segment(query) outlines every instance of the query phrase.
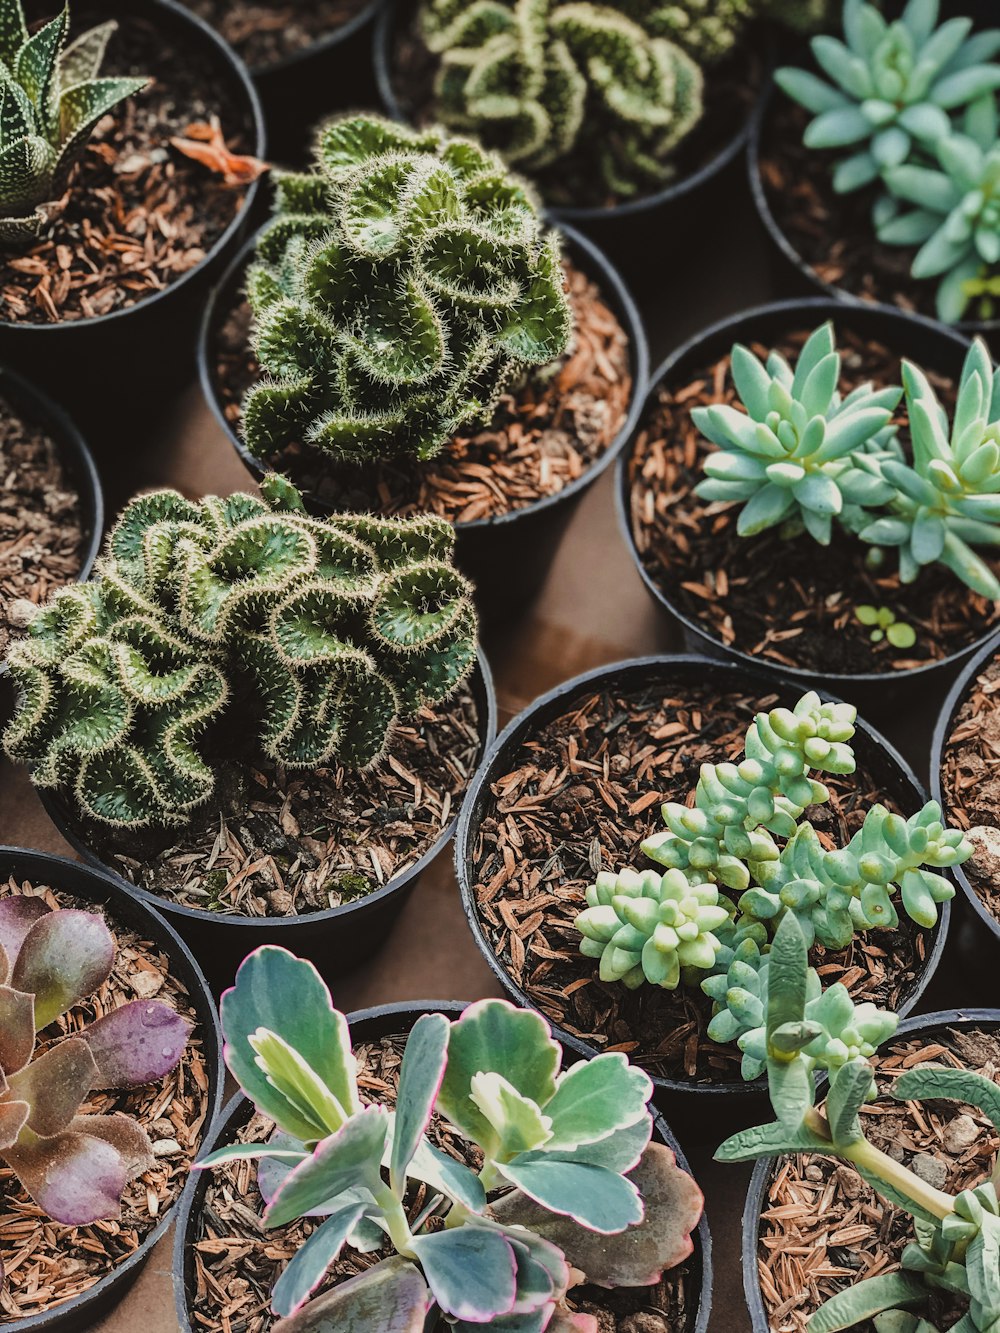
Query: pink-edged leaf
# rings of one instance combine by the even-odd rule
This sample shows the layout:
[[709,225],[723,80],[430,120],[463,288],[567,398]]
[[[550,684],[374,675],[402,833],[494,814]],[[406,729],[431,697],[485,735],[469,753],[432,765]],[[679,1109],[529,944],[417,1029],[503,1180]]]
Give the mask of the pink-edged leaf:
[[120,1199],[128,1179],[126,1166],[116,1148],[96,1136],[74,1132],[67,1132],[50,1139],[40,1139],[29,1145],[21,1144],[4,1152],[6,1161],[39,1207],[54,1221],[70,1226],[79,1226],[105,1219],[117,1219],[120,1215]]
[[31,1108],[28,1123],[32,1131],[42,1137],[50,1137],[66,1130],[93,1086],[96,1066],[88,1044],[78,1038],[71,1038],[50,1049],[7,1080],[11,1095],[28,1103]]
[[114,938],[100,915],[72,909],[62,909],[39,919],[26,934],[12,972],[11,983],[14,988],[35,994],[35,1020],[39,1031],[74,1005],[94,993],[110,975],[115,953]]
[[35,1043],[34,999],[32,995],[0,985],[0,1069],[1,1093],[6,1085],[5,1075],[9,1077],[25,1067],[31,1059]]
[[274,1324],[271,1333],[423,1333],[426,1314],[431,1304],[430,1295],[419,1269],[404,1259],[394,1256],[318,1297],[291,1316]]
[[5,976],[0,963],[0,980],[6,983],[15,964],[25,937],[34,924],[43,917],[52,914],[52,909],[39,897],[14,894],[0,899],[0,953],[6,956],[9,967]]
[[599,1333],[599,1325],[597,1319],[589,1314],[575,1313],[563,1307],[557,1307],[546,1329],[546,1333]]
[[583,1271],[589,1283],[606,1287],[646,1286],[657,1282],[663,1272],[675,1266],[693,1251],[691,1235],[700,1220],[705,1199],[691,1176],[677,1166],[673,1152],[664,1145],[650,1142],[640,1162],[628,1176],[638,1189],[645,1206],[644,1221],[613,1237],[585,1228],[571,1218],[553,1214],[517,1190],[497,1200],[491,1207],[494,1217],[505,1226],[522,1225],[558,1246],[572,1266]]
[[22,1101],[6,1101],[0,1104],[0,1155],[15,1144],[27,1121],[29,1110],[28,1104]]
[[139,1000],[122,1006],[94,1022],[80,1036],[91,1048],[98,1070],[93,1087],[104,1089],[123,1089],[158,1081],[178,1065],[193,1026],[168,1005],[160,1001]]
[[117,1112],[109,1115],[86,1115],[75,1117],[69,1127],[69,1131],[102,1140],[110,1145],[117,1151],[125,1169],[127,1179],[131,1180],[149,1170],[156,1164],[149,1137],[143,1128],[129,1116]]

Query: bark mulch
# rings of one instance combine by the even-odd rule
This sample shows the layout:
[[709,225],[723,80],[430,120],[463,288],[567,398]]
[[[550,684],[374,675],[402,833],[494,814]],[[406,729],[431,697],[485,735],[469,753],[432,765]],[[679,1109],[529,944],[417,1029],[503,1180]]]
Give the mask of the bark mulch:
[[[628,337],[595,283],[567,260],[563,263],[576,325],[575,341],[568,354],[502,396],[491,425],[471,436],[455,436],[437,458],[423,464],[410,460],[385,460],[361,470],[338,465],[306,445],[290,445],[267,462],[291,477],[303,491],[335,509],[364,510],[401,516],[432,512],[458,524],[494,518],[558,493],[577,479],[612,445],[627,415],[632,393]],[[232,430],[239,431],[243,395],[261,376],[251,348],[251,312],[240,292],[224,315],[211,352],[216,392]]]
[[71,582],[80,574],[86,537],[82,502],[62,463],[58,447],[42,427],[24,419],[9,402],[0,398],[0,660],[12,638],[24,632],[36,609],[58,588]]
[[941,778],[943,796],[948,820],[967,831],[975,853],[963,866],[964,872],[986,909],[1000,922],[1000,736],[1000,661],[993,659],[974,680],[952,721],[952,729],[943,748]]
[[334,908],[372,892],[406,872],[444,833],[473,774],[481,749],[480,721],[470,687],[465,685],[450,699],[399,726],[382,761],[364,773],[333,766],[309,771],[286,771],[273,763],[226,767],[217,799],[196,813],[188,826],[164,845],[141,833],[122,837],[89,823],[84,836],[89,844],[126,879],[185,906],[252,917],[297,915]]
[[[973,593],[944,565],[926,566],[913,584],[901,584],[890,550],[880,571],[872,572],[864,563],[871,546],[836,530],[831,545],[824,549],[809,536],[783,537],[779,526],[749,539],[736,533],[740,506],[699,501],[693,489],[704,477],[704,460],[714,449],[691,422],[693,407],[737,401],[728,355],[686,377],[684,384],[661,384],[642,422],[629,463],[631,531],[642,565],[673,605],[723,644],[785,665],[825,673],[892,673],[941,660],[979,640],[1000,621],[1000,605]],[[837,343],[842,355],[842,394],[869,380],[879,387],[900,383],[900,357],[885,347],[838,328]],[[875,645],[854,611],[865,604],[886,607],[917,632],[912,649],[896,650],[886,639]],[[943,404],[950,410],[955,400],[955,384],[924,366]],[[793,364],[808,330],[790,334],[776,346]],[[896,419],[904,449],[909,446],[905,408],[902,404]],[[772,348],[753,342],[752,350],[764,360]],[[984,558],[1000,571],[1000,557],[984,551]]]
[[[305,1219],[275,1230],[264,1230],[259,1219],[264,1206],[257,1187],[256,1163],[235,1161],[213,1171],[197,1221],[193,1246],[193,1271],[188,1274],[188,1304],[194,1329],[208,1333],[268,1333],[275,1321],[269,1311],[271,1288],[288,1262],[316,1227],[316,1219]],[[688,1327],[691,1318],[686,1287],[690,1261],[684,1262],[651,1287],[611,1293],[588,1287],[577,1289],[568,1302],[572,1309],[590,1313],[597,1317],[601,1333],[679,1333]],[[356,1046],[361,1101],[394,1107],[405,1037],[393,1036]],[[478,1172],[482,1164],[480,1150],[463,1139],[446,1121],[434,1116],[429,1137],[437,1147]],[[333,1266],[318,1293],[367,1269],[389,1252],[361,1255],[348,1247]],[[236,1136],[242,1143],[267,1139],[274,1124],[257,1112]],[[409,1217],[414,1219],[428,1200],[426,1186],[415,1186],[407,1203]],[[434,1333],[446,1333],[447,1325],[441,1322]]]
[[[779,1159],[769,1184],[759,1232],[758,1267],[760,1286],[772,1333],[805,1333],[809,1316],[828,1298],[854,1283],[899,1269],[902,1249],[913,1237],[912,1221],[905,1212],[883,1201],[851,1166],[817,1155],[803,1154]],[[952,1193],[981,1184],[990,1177],[998,1144],[997,1132],[980,1109],[949,1101],[898,1102],[889,1093],[894,1079],[907,1069],[927,1062],[976,1071],[1000,1083],[1000,1042],[994,1032],[945,1030],[932,1037],[898,1039],[875,1060],[880,1097],[861,1111],[864,1132],[871,1142],[934,1186]],[[939,1292],[919,1311],[936,1328],[951,1327],[961,1312],[960,1300]],[[861,1333],[872,1333],[873,1325],[868,1321],[857,1326]]]
[[[225,185],[221,178],[170,147],[170,138],[183,135],[189,124],[218,117],[230,148],[239,153],[252,151],[252,128],[246,108],[230,96],[215,53],[193,44],[179,47],[173,35],[137,13],[124,18],[110,44],[103,75],[149,75],[154,81],[149,88],[124,102],[100,122],[77,167],[61,214],[52,222],[45,237],[27,249],[0,254],[0,309],[3,319],[17,323],[53,323],[98,317],[137,304],[170,286],[202,261],[241,207],[245,189]],[[74,14],[74,33],[101,17],[98,6],[85,7]]]
[[[138,1121],[149,1134],[157,1161],[155,1168],[129,1183],[123,1197],[121,1218],[74,1229],[49,1220],[21,1187],[11,1171],[0,1161],[0,1253],[7,1276],[0,1286],[0,1323],[30,1317],[85,1291],[135,1251],[181,1193],[201,1143],[209,1111],[209,1081],[201,1034],[195,1025],[180,1065],[159,1084],[125,1091],[95,1092],[83,1108],[87,1114],[126,1113]],[[156,944],[110,920],[118,948],[112,975],[99,991],[39,1034],[39,1051],[125,1003],[155,997],[168,1003],[196,1024],[197,1016],[184,985],[170,974],[170,960]],[[18,883],[12,880],[0,885],[0,897],[21,893],[40,896],[52,907],[96,910],[93,904],[42,884]]]
[[[778,696],[756,697],[688,683],[674,694],[669,682],[627,695],[612,688],[583,693],[521,747],[505,773],[496,780],[476,833],[469,871],[481,925],[507,973],[527,992],[532,1004],[567,1031],[604,1050],[623,1051],[651,1074],[691,1083],[740,1082],[740,1054],[735,1045],[719,1045],[705,1036],[713,1004],[698,988],[680,986],[675,992],[647,985],[634,991],[599,980],[596,962],[581,955],[574,919],[585,906],[585,890],[599,871],[650,867],[638,844],[661,827],[659,807],[666,799],[691,803],[701,764],[741,756],[747,726],[756,712],[776,706]],[[860,1000],[897,1008],[920,975],[933,938],[900,913],[900,929],[859,934],[843,952],[814,948],[810,959],[827,985],[840,981]],[[896,806],[859,762],[858,772],[848,778],[826,778],[833,800],[809,813],[825,846],[845,846],[875,802]]]
[[187,7],[213,26],[253,70],[265,70],[288,58],[307,51],[319,41],[336,32],[367,4],[369,0],[290,0],[266,0],[260,3],[251,3],[246,0],[184,0]]

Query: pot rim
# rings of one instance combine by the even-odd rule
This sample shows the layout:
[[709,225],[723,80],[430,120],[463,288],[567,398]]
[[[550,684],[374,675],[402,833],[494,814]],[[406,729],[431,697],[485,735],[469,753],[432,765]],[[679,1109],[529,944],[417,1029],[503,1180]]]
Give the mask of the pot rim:
[[351,38],[375,17],[383,7],[385,0],[368,0],[359,10],[341,25],[322,35],[298,51],[289,53],[270,64],[250,64],[233,48],[235,54],[246,66],[252,79],[266,83],[271,77],[298,70],[314,59],[324,55]]

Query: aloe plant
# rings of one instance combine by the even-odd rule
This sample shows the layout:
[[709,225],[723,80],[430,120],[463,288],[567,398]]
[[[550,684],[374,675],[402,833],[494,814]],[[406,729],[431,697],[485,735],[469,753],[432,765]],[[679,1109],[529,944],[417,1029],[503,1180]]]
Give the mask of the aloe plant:
[[68,187],[72,171],[98,121],[128,97],[147,87],[147,78],[100,78],[100,69],[109,40],[118,26],[108,21],[67,43],[71,15],[68,7],[30,36],[20,0],[0,0],[0,244],[26,243],[39,235]]
[[[606,1054],[563,1070],[561,1050],[541,1016],[495,999],[472,1004],[455,1021],[430,1013],[417,1020],[406,1041],[394,1111],[362,1101],[347,1023],[312,965],[268,945],[249,956],[220,1004],[228,1068],[257,1108],[277,1125],[270,1141],[224,1146],[197,1164],[200,1169],[235,1160],[257,1159],[266,1229],[309,1215],[324,1219],[285,1268],[271,1293],[277,1333],[416,1333],[438,1323],[463,1333],[485,1326],[537,1333],[598,1333],[595,1319],[571,1313],[564,1301],[572,1283],[585,1280],[609,1287],[649,1285],[689,1254],[704,1200],[668,1149],[651,1141],[650,1080],[620,1055]],[[392,1253],[359,1276],[310,1298],[346,1244],[366,1254],[389,1245]],[[482,1154],[478,1172],[435,1148],[426,1135],[433,1114],[443,1116]],[[419,1213],[409,1206],[417,1185],[425,1189]]]
[[[809,1053],[819,1041],[844,1044],[809,999],[809,971],[805,938],[793,915],[783,918],[770,953],[766,1014],[761,1044],[775,1122],[741,1131],[724,1141],[715,1155],[720,1162],[753,1161],[804,1151],[849,1163],[884,1200],[912,1216],[914,1238],[902,1252],[902,1269],[848,1286],[825,1303],[808,1321],[809,1333],[834,1333],[874,1318],[880,1333],[935,1333],[934,1326],[908,1310],[940,1291],[968,1300],[968,1311],[952,1328],[962,1333],[992,1333],[1000,1316],[1000,1214],[996,1174],[954,1194],[932,1185],[872,1143],[865,1135],[866,1120],[858,1112],[877,1092],[869,1057],[896,1029],[895,1015],[883,1013],[879,1030],[869,1029],[870,1040],[846,1051],[847,1058],[832,1066],[824,1104],[816,1107],[815,1063]],[[992,1080],[972,1071],[919,1063],[894,1079],[888,1092],[899,1100],[947,1099],[977,1106],[1000,1133],[1000,1090]]]

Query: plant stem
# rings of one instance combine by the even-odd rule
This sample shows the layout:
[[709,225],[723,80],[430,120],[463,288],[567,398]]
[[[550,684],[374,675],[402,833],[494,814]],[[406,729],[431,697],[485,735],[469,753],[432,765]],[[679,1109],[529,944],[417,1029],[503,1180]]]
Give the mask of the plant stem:
[[391,1242],[397,1253],[406,1258],[416,1258],[412,1246],[413,1236],[401,1201],[389,1186],[384,1185],[375,1195],[376,1202],[382,1210]]

